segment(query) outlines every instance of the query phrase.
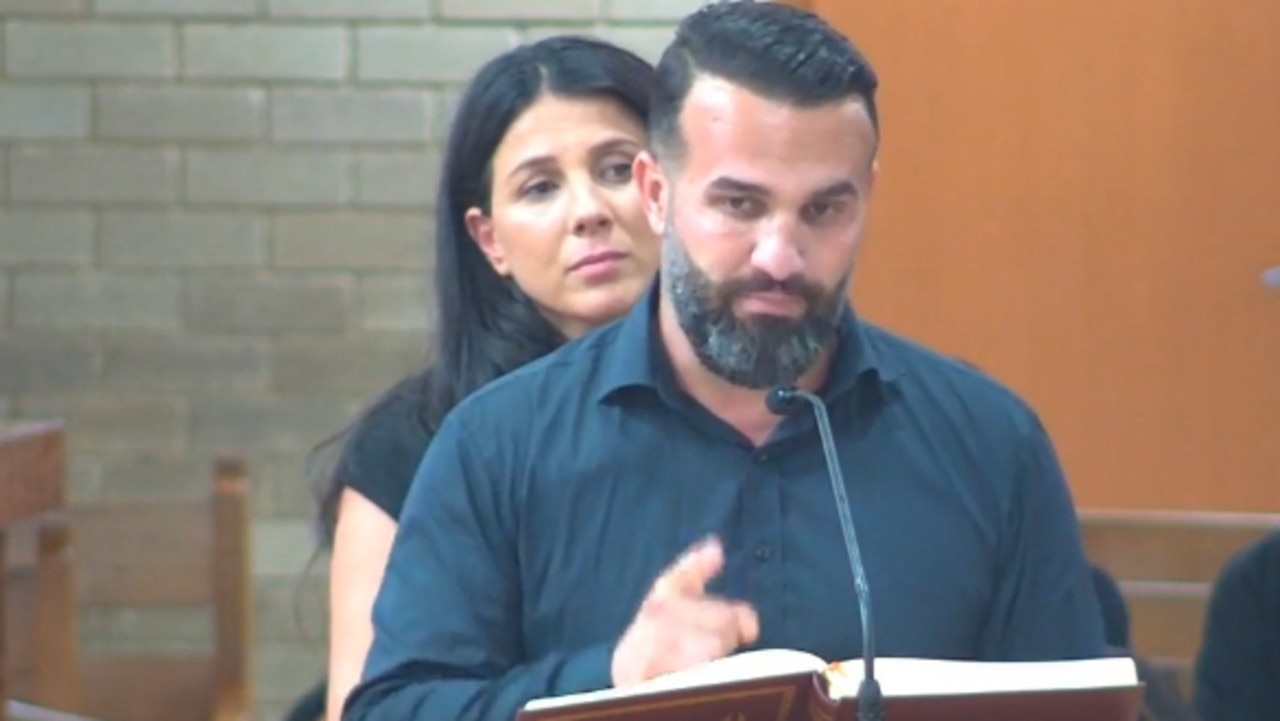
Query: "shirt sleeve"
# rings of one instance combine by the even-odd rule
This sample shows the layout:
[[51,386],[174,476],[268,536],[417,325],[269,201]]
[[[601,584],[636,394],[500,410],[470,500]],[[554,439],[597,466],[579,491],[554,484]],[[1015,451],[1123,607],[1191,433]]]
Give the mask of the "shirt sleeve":
[[996,589],[984,638],[985,656],[988,660],[1029,661],[1100,657],[1106,654],[1100,607],[1095,593],[1071,495],[1050,440],[1035,416],[1020,441],[1017,456],[1015,481],[1004,521]]
[[505,463],[496,449],[488,448],[482,458],[473,444],[487,436],[463,432],[460,419],[449,416],[426,454],[407,497],[385,577],[374,607],[374,638],[362,681],[349,698],[343,714],[344,721],[512,721],[522,706],[533,698],[595,690],[609,686],[613,643],[530,659],[522,644],[521,585],[516,542],[516,505],[510,492],[513,480],[500,472]]
[[1280,705],[1280,533],[1273,536],[1238,555],[1227,564],[1214,586],[1206,618],[1202,645],[1195,667],[1195,709],[1205,721],[1275,718]]
[[414,398],[397,394],[375,406],[363,420],[354,427],[335,468],[338,481],[343,485],[361,494],[393,518],[399,517],[417,468],[431,440],[431,435],[417,418]]

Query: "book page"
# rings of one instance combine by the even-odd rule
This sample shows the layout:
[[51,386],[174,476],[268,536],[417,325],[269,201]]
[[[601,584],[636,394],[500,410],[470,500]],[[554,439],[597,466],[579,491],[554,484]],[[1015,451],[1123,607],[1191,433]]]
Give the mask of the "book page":
[[[1133,687],[1138,684],[1137,667],[1130,657],[1113,657],[1078,660],[1026,662],[988,662],[889,657],[878,657],[875,662],[875,673],[884,697],[901,696],[951,695]],[[863,662],[859,659],[834,664],[825,672],[829,685],[829,694],[834,698],[855,698],[863,676]]]
[[614,688],[565,696],[537,699],[529,702],[524,708],[531,711],[610,700],[683,689],[713,686],[721,684],[800,673],[820,672],[827,664],[819,658],[804,652],[782,649],[765,649],[740,653],[685,670],[669,673],[625,689]]

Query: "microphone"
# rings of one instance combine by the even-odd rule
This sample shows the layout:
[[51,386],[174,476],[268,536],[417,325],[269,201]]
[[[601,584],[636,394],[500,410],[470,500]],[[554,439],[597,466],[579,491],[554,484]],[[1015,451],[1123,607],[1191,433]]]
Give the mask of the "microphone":
[[858,721],[884,721],[882,692],[874,672],[875,651],[874,646],[874,633],[869,586],[860,553],[840,465],[836,452],[827,410],[822,400],[811,392],[789,386],[771,388],[765,399],[767,409],[776,415],[787,416],[794,414],[802,403],[807,402],[815,416],[847,554],[854,580],[863,639],[863,656],[864,677],[858,689]]

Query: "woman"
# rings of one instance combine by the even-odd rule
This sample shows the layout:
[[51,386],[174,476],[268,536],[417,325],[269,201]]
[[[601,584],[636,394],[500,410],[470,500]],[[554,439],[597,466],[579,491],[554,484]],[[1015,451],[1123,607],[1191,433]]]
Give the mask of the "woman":
[[602,41],[561,35],[515,49],[493,60],[479,71],[460,101],[445,157],[437,206],[435,290],[440,321],[436,357],[426,369],[401,381],[376,401],[344,435],[340,457],[324,480],[320,516],[332,549],[330,588],[330,652],[327,718],[338,721],[345,698],[359,678],[372,637],[371,612],[407,489],[435,429],[452,407],[481,386],[597,326],[623,315],[646,289],[658,267],[659,242],[647,225],[638,193],[631,183],[631,162],[643,147],[653,68],[638,56]]
[[1174,673],[1167,667],[1163,667],[1132,653],[1130,629],[1131,621],[1128,607],[1120,586],[1106,570],[1095,564],[1091,564],[1094,586],[1102,613],[1106,644],[1112,653],[1131,656],[1137,668],[1139,680],[1146,684],[1138,721],[1197,721],[1197,717],[1179,690]]

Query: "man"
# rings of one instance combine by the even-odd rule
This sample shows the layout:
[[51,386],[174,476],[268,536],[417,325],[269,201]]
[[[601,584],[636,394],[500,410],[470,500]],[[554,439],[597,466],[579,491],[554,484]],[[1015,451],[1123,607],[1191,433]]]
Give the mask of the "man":
[[418,471],[375,609],[376,634],[363,681],[347,705],[348,721],[509,721],[529,699],[631,684],[752,647],[791,647],[835,660],[859,656],[861,645],[855,592],[812,413],[780,418],[765,408],[766,392],[782,383],[816,391],[829,408],[870,581],[880,654],[952,658],[1041,659],[1096,656],[1104,652],[1099,616],[1067,489],[1038,419],[1015,396],[971,370],[858,320],[845,300],[877,171],[876,75],[850,43],[814,16],[779,3],[710,4],[685,19],[661,60],[650,127],[652,152],[636,159],[634,172],[654,225],[665,237],[658,283],[629,316],[481,390],[448,418]]
[[1206,721],[1280,721],[1280,534],[1278,530],[1237,553],[1226,563],[1214,585],[1204,626],[1203,641],[1196,661],[1194,703],[1200,717]]

